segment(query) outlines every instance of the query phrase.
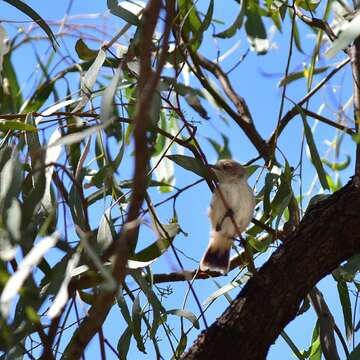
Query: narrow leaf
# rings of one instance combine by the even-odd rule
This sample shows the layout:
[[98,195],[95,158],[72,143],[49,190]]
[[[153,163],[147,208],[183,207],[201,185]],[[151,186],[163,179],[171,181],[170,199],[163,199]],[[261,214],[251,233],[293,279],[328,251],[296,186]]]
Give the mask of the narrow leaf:
[[59,238],[59,234],[55,233],[53,235],[45,238],[35,245],[24,258],[19,265],[17,270],[10,278],[7,282],[2,292],[0,299],[0,308],[2,316],[6,318],[9,312],[10,308],[10,304],[19,291],[28,276],[35,266],[38,265],[41,260],[46,252],[53,247],[54,247]]
[[55,51],[56,51],[57,46],[59,46],[55,36],[50,28],[40,15],[38,13],[25,3],[19,0],[3,0],[6,2],[15,7],[24,13],[35,21],[35,23],[39,25],[45,32],[48,36],[50,40]]
[[338,281],[337,286],[338,291],[343,313],[345,327],[346,333],[347,338],[350,339],[353,333],[352,313],[351,306],[351,305],[347,283],[343,281]]
[[180,316],[178,317],[182,317],[190,321],[195,328],[198,329],[200,328],[198,320],[196,316],[191,312],[187,310],[181,309],[172,309],[166,311],[166,314]]
[[205,164],[204,164],[199,160],[198,159],[183,155],[169,155],[166,157],[173,161],[178,165],[182,167],[187,170],[191,171],[199,176],[204,178],[208,178],[212,179],[213,177],[212,173],[211,172]]
[[323,167],[318,151],[316,147],[311,129],[309,125],[308,124],[306,117],[304,113],[300,107],[295,105],[298,110],[303,122],[304,129],[305,135],[310,151],[311,158],[314,165],[316,169],[319,179],[320,182],[324,190],[325,189],[330,189],[329,185],[326,178],[326,174]]

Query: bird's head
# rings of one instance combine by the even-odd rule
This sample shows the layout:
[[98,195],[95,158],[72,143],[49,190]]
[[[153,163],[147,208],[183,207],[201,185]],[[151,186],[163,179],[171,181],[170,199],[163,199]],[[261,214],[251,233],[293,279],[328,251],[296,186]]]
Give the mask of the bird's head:
[[221,182],[229,182],[238,181],[242,179],[247,179],[247,172],[246,168],[239,164],[237,161],[229,159],[223,159],[218,161],[215,165],[210,166],[215,173],[220,183]]

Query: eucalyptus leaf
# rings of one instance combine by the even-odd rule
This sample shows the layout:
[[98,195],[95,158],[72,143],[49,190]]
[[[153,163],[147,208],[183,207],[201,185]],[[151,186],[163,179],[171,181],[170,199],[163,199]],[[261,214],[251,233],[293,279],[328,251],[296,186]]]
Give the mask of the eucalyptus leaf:
[[199,160],[198,159],[183,155],[169,155],[166,157],[173,161],[178,165],[185,169],[190,171],[201,177],[209,179],[213,179],[214,177],[212,173],[208,167]]

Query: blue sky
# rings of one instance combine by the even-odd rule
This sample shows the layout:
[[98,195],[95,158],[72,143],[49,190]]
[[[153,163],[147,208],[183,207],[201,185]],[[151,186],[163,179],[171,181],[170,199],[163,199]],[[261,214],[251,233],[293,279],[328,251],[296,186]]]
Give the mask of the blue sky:
[[[276,86],[284,73],[289,43],[289,22],[285,23],[283,36],[276,33],[272,44],[277,46],[265,56],[258,56],[251,51],[243,62],[231,75],[234,87],[247,102],[259,131],[265,138],[269,137],[277,122],[281,96],[281,89]],[[177,209],[181,228],[190,235],[179,234],[175,241],[175,246],[196,260],[200,259],[207,244],[209,228],[209,224],[206,213],[211,194],[205,183],[201,183],[180,196],[177,202]],[[217,156],[206,137],[214,138],[221,142],[220,132],[229,137],[232,157],[244,163],[258,154],[239,128],[232,124],[228,126],[222,119],[220,113],[214,108],[208,107],[210,121],[202,120],[192,109],[187,110],[188,119],[195,121],[198,128],[198,138],[210,162],[216,162]],[[351,93],[350,76],[350,69],[348,68],[333,79],[330,83],[340,87],[326,87],[309,103],[309,108],[316,112],[322,104],[326,104],[323,114],[332,116],[329,107],[336,108],[340,101],[344,102]],[[286,155],[290,165],[294,166],[298,163],[301,144],[302,125],[300,117],[295,117],[279,139],[279,147]],[[309,310],[287,326],[285,330],[300,349],[306,349],[310,344],[312,332],[316,319],[313,311]],[[30,55],[31,47],[29,46],[16,52],[13,59],[21,84],[30,92],[32,81],[31,75],[37,63],[36,59]],[[39,12],[44,19],[51,21],[62,19],[68,6],[68,1],[45,2],[36,0],[26,2]],[[335,284],[328,275],[318,286],[326,295],[326,300],[340,328],[344,328]],[[117,340],[124,329],[124,323],[118,310],[115,305],[104,327],[105,337],[116,347]],[[69,15],[107,13],[106,0],[91,1],[75,0]],[[216,42],[209,34],[200,51],[211,59],[215,59],[217,50],[222,54],[234,45],[234,40],[220,41]],[[180,308],[188,287],[185,282],[173,285],[173,294],[163,302],[167,309]],[[320,153],[323,157],[328,148],[325,141],[333,139],[334,131],[319,123],[315,131],[316,142]],[[153,265],[153,272],[158,273],[178,270],[178,266],[170,251]],[[225,12],[221,1],[215,1],[215,14],[227,23],[231,22],[237,10],[236,1],[228,2]],[[280,337],[271,348],[268,359],[273,360],[293,357],[289,348]],[[195,282],[194,287],[202,302],[218,288],[211,280]],[[211,324],[228,305],[227,300],[223,297],[216,300],[206,313],[207,321]],[[239,34],[240,47],[221,64],[228,70],[248,48],[246,37]],[[299,81],[289,86],[287,96],[294,101],[301,99],[306,93],[306,81]],[[25,21],[25,16],[2,1],[0,19]],[[196,176],[176,166],[176,186],[180,188],[196,180]],[[148,355],[140,355],[133,340],[128,359],[153,359],[154,355],[151,343],[147,344]],[[304,166],[303,186],[306,192],[316,172],[308,160]],[[99,202],[92,211],[91,223],[96,227],[104,211],[110,204]],[[69,52],[77,61],[77,56],[74,50],[76,37],[61,42],[60,51],[65,54]],[[304,61],[309,62],[309,57],[295,51],[290,70],[300,70]],[[98,358],[98,340],[96,336],[87,349],[86,358],[93,359]],[[306,31],[302,41],[305,52],[311,50],[313,42],[311,31],[302,27]],[[148,230],[143,230],[140,235],[140,248],[151,242],[155,239]],[[122,22],[113,16],[109,15],[110,28],[106,28],[109,34],[114,35],[115,29],[121,26]],[[345,141],[341,148],[342,155],[353,155],[354,145],[351,141]],[[103,20],[97,17],[77,21],[85,24],[103,26]],[[168,221],[171,204],[158,209],[162,221]],[[14,33],[16,26],[22,25],[26,28],[28,23],[3,23],[10,35]],[[40,56],[46,57],[50,45],[44,41],[38,45]],[[170,358],[171,350],[164,337],[160,345],[164,352],[166,358]],[[188,269],[196,268],[196,263],[182,255],[183,266]],[[198,310],[190,294],[186,308],[198,315]],[[235,276],[234,272],[226,276],[215,280],[220,284],[225,285]],[[121,180],[128,179],[131,174],[130,164],[120,176]],[[151,193],[155,202],[165,197],[154,189]],[[349,169],[341,174],[344,183],[351,174],[351,164]],[[187,343],[192,343],[198,332],[192,330]],[[208,1],[199,0],[198,5],[200,9],[206,9]],[[253,187],[259,171],[249,179]],[[176,329],[179,325],[179,320],[174,318],[171,323]],[[261,256],[258,265],[267,259],[270,253]],[[96,49],[101,44],[89,41],[92,48]],[[235,289],[229,294],[234,298],[240,289]],[[115,358],[109,349],[106,354],[108,359]],[[255,188],[259,191],[263,180],[263,176]],[[78,80],[76,75],[69,79],[76,84]],[[191,84],[198,86],[194,78],[190,78]],[[285,110],[291,107],[292,103],[286,102]],[[317,184],[314,194],[321,188]],[[104,35],[103,41],[111,40]],[[266,23],[268,31],[271,23]],[[315,82],[323,76],[315,77]],[[54,27],[55,34],[59,27]],[[60,91],[65,92],[65,85]]]

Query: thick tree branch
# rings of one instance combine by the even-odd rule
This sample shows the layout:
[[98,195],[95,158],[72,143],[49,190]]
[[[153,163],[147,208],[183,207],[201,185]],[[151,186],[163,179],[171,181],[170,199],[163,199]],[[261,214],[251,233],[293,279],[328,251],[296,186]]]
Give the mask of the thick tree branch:
[[352,256],[360,251],[360,180],[356,177],[340,190],[308,211],[297,230],[292,233],[272,256],[266,264],[247,283],[236,299],[220,318],[204,333],[197,340],[183,359],[233,359],[235,354],[241,354],[241,359],[265,359],[269,348],[286,325],[295,318],[301,302],[319,280],[338,267],[340,263]]

